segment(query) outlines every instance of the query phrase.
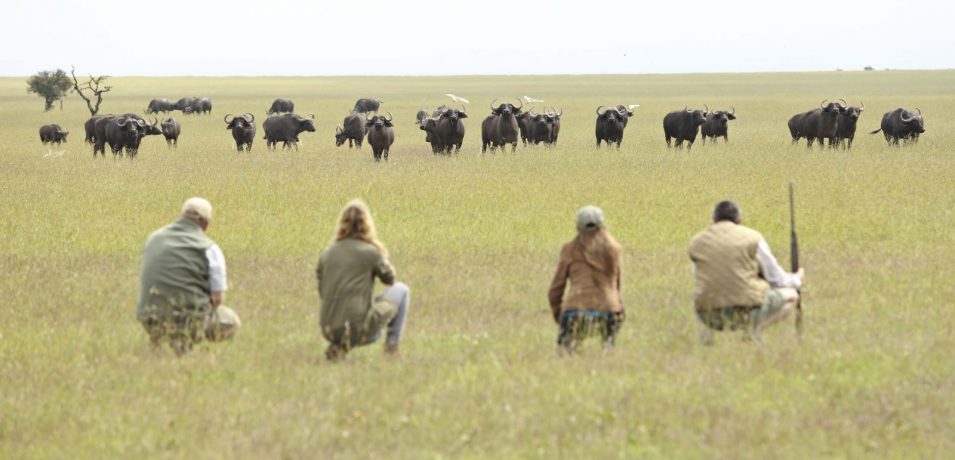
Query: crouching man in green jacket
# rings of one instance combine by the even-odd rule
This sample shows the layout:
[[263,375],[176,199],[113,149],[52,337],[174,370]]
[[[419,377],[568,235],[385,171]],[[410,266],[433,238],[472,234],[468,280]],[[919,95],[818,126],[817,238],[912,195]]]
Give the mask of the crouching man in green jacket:
[[[321,331],[325,339],[330,341],[325,356],[332,361],[343,359],[351,348],[373,343],[386,330],[384,349],[387,354],[396,354],[410,302],[410,290],[405,284],[395,281],[395,271],[387,259],[388,254],[384,245],[377,239],[373,220],[366,204],[360,200],[352,200],[343,209],[331,244],[321,252],[316,272],[321,303],[319,319]],[[375,278],[387,286],[378,296],[374,296]]]
[[144,248],[141,275],[141,292],[137,309],[137,317],[147,332],[154,347],[158,348],[167,341],[178,356],[190,351],[192,346],[204,338],[211,341],[231,340],[242,323],[234,310],[222,305],[227,287],[225,259],[221,250],[205,233],[212,219],[212,205],[203,198],[193,197],[183,204],[179,220],[156,231],[148,237]]

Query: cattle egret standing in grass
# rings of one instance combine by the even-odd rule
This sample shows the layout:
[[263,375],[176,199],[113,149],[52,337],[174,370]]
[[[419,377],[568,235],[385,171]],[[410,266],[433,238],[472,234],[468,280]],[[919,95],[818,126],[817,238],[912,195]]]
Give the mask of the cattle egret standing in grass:
[[450,93],[445,95],[451,98],[453,102],[461,102],[466,104],[470,104],[468,100]]
[[526,103],[543,103],[544,101],[545,100],[535,99],[525,95],[523,98],[524,99]]

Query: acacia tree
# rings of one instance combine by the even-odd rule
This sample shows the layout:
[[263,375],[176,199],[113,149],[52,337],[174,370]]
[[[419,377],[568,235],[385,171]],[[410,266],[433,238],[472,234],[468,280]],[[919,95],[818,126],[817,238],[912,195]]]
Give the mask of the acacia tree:
[[28,86],[27,92],[37,94],[45,99],[45,106],[44,111],[48,111],[52,109],[56,101],[60,101],[60,107],[62,111],[62,98],[66,96],[71,89],[72,84],[66,74],[61,68],[54,71],[41,71],[30,77],[27,81]]
[[[102,76],[94,77],[90,74],[88,80],[81,84],[78,81],[75,75],[75,68],[71,67],[71,74],[73,81],[73,89],[86,103],[91,115],[96,115],[98,111],[103,98],[103,94],[111,90],[111,86],[104,85],[109,76]],[[95,104],[91,101],[95,97]]]

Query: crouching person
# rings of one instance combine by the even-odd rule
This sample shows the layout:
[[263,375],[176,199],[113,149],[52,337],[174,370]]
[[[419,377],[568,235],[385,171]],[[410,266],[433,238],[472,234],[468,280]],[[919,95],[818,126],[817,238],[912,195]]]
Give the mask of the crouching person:
[[[557,270],[549,290],[549,300],[554,319],[559,326],[558,339],[558,352],[574,353],[583,339],[591,335],[600,335],[605,350],[614,347],[616,337],[625,319],[620,292],[622,248],[605,227],[603,212],[595,206],[586,206],[577,212],[577,236],[561,248]],[[569,281],[570,287],[565,298],[565,288]]]
[[798,290],[802,285],[805,271],[801,268],[795,273],[789,273],[781,268],[762,235],[755,230],[741,225],[741,212],[737,204],[731,201],[722,201],[715,206],[712,225],[695,236],[690,243],[688,254],[693,263],[693,271],[695,279],[694,300],[696,314],[704,327],[700,337],[704,344],[712,344],[714,331],[735,330],[744,330],[744,338],[760,341],[760,332],[765,328],[785,318],[794,310],[799,298]]
[[181,219],[156,231],[147,239],[143,252],[140,299],[137,308],[137,317],[149,335],[152,345],[157,349],[167,342],[178,356],[187,352],[200,340],[221,341],[234,337],[242,322],[233,310],[222,305],[227,285],[225,260],[221,250],[205,233],[212,219],[212,206],[207,200],[198,197],[189,199],[182,205]]
[[[396,354],[410,304],[410,290],[405,284],[395,281],[395,272],[388,260],[388,253],[385,247],[377,238],[374,224],[368,206],[360,200],[353,200],[344,207],[334,233],[333,242],[321,252],[316,272],[320,299],[319,323],[323,337],[330,343],[325,353],[329,360],[341,360],[352,348],[373,343],[385,333],[384,350],[386,354]],[[374,290],[376,278],[386,285],[385,289],[375,297]]]

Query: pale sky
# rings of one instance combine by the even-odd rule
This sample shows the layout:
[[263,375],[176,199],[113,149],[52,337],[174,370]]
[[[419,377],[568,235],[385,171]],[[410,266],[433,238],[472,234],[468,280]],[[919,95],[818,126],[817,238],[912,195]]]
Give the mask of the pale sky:
[[23,76],[47,69],[77,67],[77,72],[120,76],[209,75],[428,75],[653,73],[856,70],[868,65],[878,68],[921,69],[955,68],[955,0],[827,0],[748,1],[736,0],[614,1],[598,0],[571,1],[353,0],[293,2],[284,0],[236,1],[175,0],[157,1],[68,0],[5,0],[0,28],[0,76]]

